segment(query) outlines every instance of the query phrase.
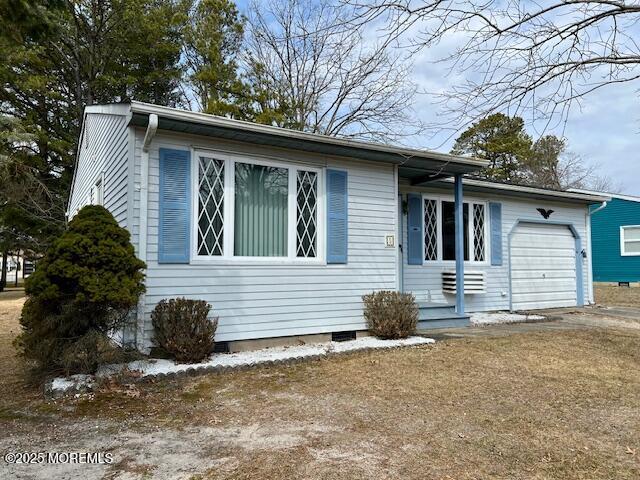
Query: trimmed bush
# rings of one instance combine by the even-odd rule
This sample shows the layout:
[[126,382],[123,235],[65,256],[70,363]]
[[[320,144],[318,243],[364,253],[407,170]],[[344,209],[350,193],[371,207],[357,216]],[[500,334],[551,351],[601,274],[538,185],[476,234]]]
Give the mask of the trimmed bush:
[[40,371],[49,372],[62,370],[68,373],[93,373],[108,351],[116,348],[108,337],[109,333],[124,326],[132,309],[136,306],[139,296],[144,290],[144,263],[136,257],[128,231],[119,226],[109,211],[100,206],[87,206],[82,208],[69,224],[68,228],[49,248],[33,274],[26,280],[25,289],[28,298],[23,308],[20,320],[22,332],[16,340],[16,346],[27,359],[34,360]]
[[182,298],[163,300],[156,305],[151,315],[154,328],[155,340],[157,346],[166,352],[178,362],[191,363],[201,362],[212,353],[214,345],[214,338],[218,321],[217,317],[212,319],[207,318],[211,307],[204,300],[193,300]]
[[367,322],[368,330],[375,336],[385,339],[396,339],[405,338],[415,333],[418,317],[418,308],[413,295],[394,291],[381,291],[363,296],[364,306],[364,316]]

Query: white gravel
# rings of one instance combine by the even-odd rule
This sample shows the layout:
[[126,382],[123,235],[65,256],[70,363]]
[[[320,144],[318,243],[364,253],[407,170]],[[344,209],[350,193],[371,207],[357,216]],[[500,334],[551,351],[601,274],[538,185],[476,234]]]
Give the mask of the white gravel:
[[496,324],[513,323],[531,321],[544,320],[546,317],[539,315],[528,315],[503,312],[496,312],[492,313],[477,313],[471,314],[470,323],[477,325]]
[[434,343],[433,339],[415,336],[399,340],[383,340],[369,336],[350,341],[321,343],[295,346],[266,348],[259,350],[226,354],[215,354],[207,362],[192,364],[182,364],[169,360],[145,360],[128,363],[128,369],[140,372],[143,376],[181,372],[191,368],[198,369],[213,367],[234,367],[252,365],[278,360],[286,360],[366,349],[378,349]]
[[[159,359],[153,359],[134,361],[124,365],[113,365],[102,367],[97,373],[97,377],[107,377],[121,371],[125,366],[128,370],[140,372],[141,377],[183,372],[191,369],[198,370],[214,367],[237,367],[255,365],[271,361],[280,361],[298,359],[307,357],[324,356],[333,354],[368,349],[381,349],[408,346],[413,346],[434,343],[433,339],[416,336],[397,340],[384,340],[370,336],[365,336],[352,341],[319,343],[295,346],[268,348],[252,351],[224,354],[214,354],[206,362],[191,364],[177,363],[171,360]],[[80,376],[54,378],[49,387],[54,394],[60,394],[69,389],[77,390],[83,384],[89,388],[94,380],[92,376]]]

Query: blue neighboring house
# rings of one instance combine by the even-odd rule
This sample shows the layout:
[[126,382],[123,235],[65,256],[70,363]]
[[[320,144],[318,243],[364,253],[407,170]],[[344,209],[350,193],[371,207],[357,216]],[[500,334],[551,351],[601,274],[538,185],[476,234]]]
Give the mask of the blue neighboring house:
[[593,282],[629,283],[640,282],[640,197],[614,194],[605,194],[611,198],[603,209],[600,204],[591,206],[591,225]]

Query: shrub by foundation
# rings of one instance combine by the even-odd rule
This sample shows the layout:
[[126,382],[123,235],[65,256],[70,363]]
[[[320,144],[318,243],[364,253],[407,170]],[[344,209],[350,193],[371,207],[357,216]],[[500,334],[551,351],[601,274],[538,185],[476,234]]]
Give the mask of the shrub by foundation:
[[158,303],[151,314],[152,322],[154,327],[155,341],[158,347],[180,362],[191,363],[201,362],[213,352],[215,334],[218,318],[209,319],[208,314],[210,310],[208,303],[202,300],[193,300],[182,298],[163,300]]
[[370,333],[380,338],[387,339],[396,339],[405,338],[415,333],[418,317],[418,309],[415,298],[412,294],[403,293],[392,291],[380,291],[363,296],[364,306],[364,315]]

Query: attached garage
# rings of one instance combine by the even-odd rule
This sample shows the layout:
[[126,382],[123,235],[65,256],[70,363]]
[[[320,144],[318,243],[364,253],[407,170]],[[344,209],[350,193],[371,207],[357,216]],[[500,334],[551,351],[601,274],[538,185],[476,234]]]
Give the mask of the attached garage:
[[567,225],[560,225],[536,223],[519,223],[513,231],[510,244],[511,296],[511,310],[524,310],[574,306],[578,305],[578,288],[580,275],[576,268],[576,238],[573,231]]

